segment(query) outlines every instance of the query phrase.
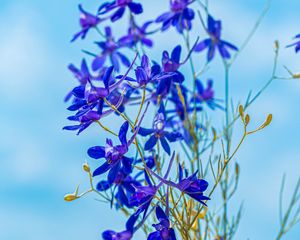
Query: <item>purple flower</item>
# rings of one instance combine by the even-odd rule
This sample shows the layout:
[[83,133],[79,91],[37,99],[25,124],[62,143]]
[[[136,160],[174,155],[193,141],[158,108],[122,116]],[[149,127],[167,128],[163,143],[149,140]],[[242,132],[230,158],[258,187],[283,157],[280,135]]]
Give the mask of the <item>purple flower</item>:
[[179,33],[182,33],[184,29],[189,30],[191,29],[192,25],[191,21],[194,19],[194,11],[190,8],[188,8],[188,4],[189,6],[195,0],[170,0],[170,11],[166,12],[159,16],[156,20],[157,23],[162,23],[162,24],[161,30],[164,31],[166,30],[171,26],[177,27],[176,28]]
[[[116,207],[118,208],[123,206],[124,205],[129,208],[132,206],[129,203],[129,198],[135,193],[135,189],[134,186],[140,186],[140,182],[138,181],[130,175],[131,171],[129,172],[128,173],[128,169],[122,167],[117,174],[117,175],[113,183],[108,182],[110,181],[104,180],[100,181],[97,185],[97,190],[100,191],[105,191],[109,189],[113,186],[117,186],[117,191],[114,197],[115,197],[116,201]],[[127,160],[131,165],[134,159],[128,158],[127,159]]]
[[[150,155],[151,156],[144,157],[144,162],[145,162],[147,167],[151,169],[153,169],[155,166],[155,158],[158,158],[157,154],[156,156]],[[137,163],[141,163],[143,162],[142,159],[138,159],[134,162]]]
[[172,82],[181,84],[184,80],[184,78],[183,74],[178,71],[179,68],[186,60],[182,63],[180,63],[181,49],[181,45],[177,45],[173,50],[170,57],[168,52],[164,51],[162,55],[162,62],[163,72],[168,73],[173,73],[172,77],[166,78],[161,80],[158,85],[157,88],[156,94],[159,95],[166,95],[170,90],[173,84],[174,83]]
[[114,39],[112,35],[112,32],[110,27],[106,27],[105,29],[106,37],[107,37],[106,41],[98,42],[95,43],[100,47],[101,51],[102,50],[100,55],[95,58],[92,63],[92,69],[95,71],[99,70],[105,63],[108,57],[110,59],[111,63],[114,67],[114,68],[118,73],[120,70],[120,65],[119,61],[121,61],[121,63],[127,67],[131,66],[130,65],[130,62],[127,57],[118,51],[120,47],[120,45],[114,41]]
[[133,237],[133,233],[135,232],[134,226],[138,218],[138,215],[134,215],[130,216],[126,223],[126,230],[121,232],[116,232],[112,230],[107,230],[102,233],[102,238],[105,240],[129,240]]
[[[73,73],[74,77],[79,81],[80,85],[85,85],[89,80],[93,78],[90,73],[85,59],[83,59],[81,63],[81,68],[79,69],[75,66],[72,64],[71,64],[68,66],[69,70]],[[65,102],[69,100],[72,96],[72,90],[70,93],[69,92],[65,98]]]
[[[118,111],[122,113],[125,111],[125,107],[127,103],[131,100],[131,96],[135,93],[139,92],[138,91],[137,89],[133,88],[127,84],[123,83],[118,88],[111,92],[107,99],[111,104],[115,106],[119,106],[120,107],[117,107]],[[118,104],[119,100],[122,96],[123,101],[120,105]],[[118,112],[114,112],[118,115],[119,115]],[[125,91],[125,95],[124,93]],[[107,107],[109,107],[108,105]]]
[[152,129],[140,128],[138,134],[144,136],[146,136],[151,135],[147,142],[145,143],[144,150],[148,151],[153,149],[159,139],[164,150],[170,155],[171,150],[169,145],[168,142],[174,142],[182,139],[181,133],[172,131],[173,132],[169,132],[165,130],[166,122],[164,108],[162,102],[159,109],[157,114],[154,119]]
[[156,216],[159,221],[159,223],[158,224],[154,224],[151,226],[155,227],[156,231],[149,234],[147,240],[176,240],[175,232],[173,228],[170,227],[170,221],[168,217],[161,207],[158,205],[157,204],[156,211]]
[[[88,81],[84,84],[83,80],[80,85],[72,90],[72,95],[75,97],[73,101],[71,106],[68,107],[68,110],[78,112],[74,115],[67,118],[72,121],[77,121],[80,123],[77,125],[67,126],[62,129],[69,130],[78,130],[78,134],[88,127],[89,125],[105,116],[106,116],[113,112],[112,108],[106,111],[103,111],[103,98],[108,97],[109,93],[118,87],[123,80],[122,79],[115,83],[109,86],[109,81],[111,77],[113,71],[113,67],[111,67],[106,69],[105,73],[102,79],[105,87],[96,87],[92,82],[90,76],[88,76],[88,72],[87,68],[83,72],[82,76],[87,76],[87,77],[84,79]],[[123,100],[121,95],[116,106],[119,107]]]
[[222,107],[216,103],[216,101],[214,97],[213,82],[210,78],[207,82],[207,86],[205,89],[204,87],[200,80],[197,79],[196,82],[196,90],[194,97],[192,97],[191,102],[192,103],[203,103],[205,102],[211,109],[220,108],[222,109]]
[[81,31],[75,34],[71,41],[71,42],[75,41],[78,37],[82,37],[80,38],[83,39],[87,36],[86,35],[90,29],[91,28],[96,27],[98,23],[100,23],[101,20],[98,17],[87,12],[83,9],[81,4],[79,5],[80,15],[80,19]]
[[[144,171],[145,179],[145,180],[148,185],[146,186],[136,186],[136,191],[133,195],[130,200],[130,204],[133,206],[137,206],[138,210],[132,215],[132,218],[136,218],[136,220],[139,216],[139,215],[143,213],[143,218],[141,219],[144,219],[147,213],[148,209],[158,190],[163,184],[162,180],[157,186],[154,186],[150,180],[148,175],[147,172],[148,171],[152,173],[154,172],[149,168],[146,165],[147,171]],[[173,152],[172,156],[169,163],[168,168],[164,176],[163,180],[164,180],[168,178],[171,168],[173,162],[175,157],[175,153]]]
[[136,43],[141,43],[141,45],[144,45],[148,47],[152,47],[153,45],[153,41],[147,37],[147,33],[146,31],[148,27],[152,22],[153,21],[148,21],[145,23],[140,27],[134,22],[132,20],[131,26],[129,27],[127,35],[124,36],[119,39],[119,44],[123,46],[133,47],[134,46],[138,44]]
[[208,185],[208,182],[202,179],[198,179],[197,176],[197,172],[196,172],[190,176],[185,178],[183,178],[183,170],[180,164],[179,167],[179,180],[178,184],[173,185],[176,187],[181,191],[185,193],[194,199],[203,204],[206,206],[206,203],[203,201],[210,200],[210,198],[206,196],[203,195],[203,192],[207,189]]
[[140,120],[135,131],[132,136],[128,141],[126,136],[128,131],[129,124],[126,120],[120,128],[118,136],[121,144],[117,145],[113,145],[112,139],[106,139],[106,146],[95,146],[88,149],[88,154],[91,158],[98,159],[104,158],[105,162],[93,172],[93,177],[97,176],[109,171],[108,176],[108,181],[111,185],[116,179],[119,171],[120,171],[121,167],[125,173],[131,173],[132,169],[132,160],[124,156],[128,151],[130,146],[133,142],[137,133],[138,133],[139,129],[149,105],[149,101]]
[[188,195],[197,201],[201,203],[206,206],[206,204],[204,201],[210,200],[210,198],[206,196],[204,196],[203,192],[207,189],[208,185],[208,182],[202,179],[198,179],[197,176],[197,171],[189,177],[183,178],[183,170],[180,164],[179,165],[179,179],[178,183],[175,183],[166,179],[166,177],[163,178],[154,172],[150,169],[148,169],[149,172],[157,178],[163,183],[172,187],[176,188],[182,192]]
[[224,59],[229,59],[231,56],[229,50],[233,50],[237,51],[239,49],[238,48],[230,43],[223,40],[221,40],[221,21],[217,20],[219,21],[214,20],[212,16],[208,14],[207,27],[207,34],[208,32],[210,38],[204,40],[199,43],[194,47],[194,51],[196,52],[200,52],[207,48],[208,48],[207,59],[208,62],[212,60],[214,58],[216,50],[217,48],[223,60]]
[[300,34],[297,35],[293,38],[295,39],[299,39],[294,43],[287,46],[287,47],[291,47],[295,46],[295,51],[297,54],[300,50]]
[[133,137],[128,143],[126,137],[129,125],[126,121],[121,127],[119,131],[119,139],[121,144],[114,146],[111,139],[106,139],[106,146],[98,146],[92,147],[88,149],[88,154],[91,158],[98,159],[105,158],[105,162],[92,173],[94,177],[102,174],[109,171],[108,176],[108,181],[111,185],[116,179],[118,173],[122,167],[125,172],[130,173],[132,170],[131,162],[132,163],[131,159],[124,156],[128,151],[129,145],[133,142]]
[[[166,79],[174,77],[174,73],[170,72],[162,72],[160,67],[158,64],[154,64],[151,66],[149,58],[145,55],[143,55],[141,61],[141,65],[136,68],[135,71],[136,79],[134,79],[130,77],[127,77],[124,79],[133,82],[137,82],[138,84],[137,88],[146,86],[149,82],[155,83],[160,82]],[[121,75],[116,77],[118,78],[122,78],[125,76]]]
[[111,21],[113,22],[119,20],[123,16],[126,9],[126,7],[128,7],[131,13],[137,14],[141,14],[143,11],[142,5],[140,3],[136,3],[132,1],[134,0],[117,0],[109,3],[107,3],[107,2],[101,5],[98,10],[98,14],[100,15],[108,13],[116,9],[117,9],[110,17]]
[[127,230],[120,232],[116,232],[112,230],[107,230],[102,233],[102,238],[105,240],[130,240],[132,237],[132,233],[128,230]]

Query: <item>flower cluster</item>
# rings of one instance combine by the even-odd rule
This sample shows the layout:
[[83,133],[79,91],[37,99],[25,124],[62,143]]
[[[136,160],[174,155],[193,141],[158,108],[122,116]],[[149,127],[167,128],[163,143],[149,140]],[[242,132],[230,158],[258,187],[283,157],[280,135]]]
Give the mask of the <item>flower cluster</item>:
[[[206,180],[207,169],[214,168],[210,157],[205,170],[202,164],[202,153],[207,149],[211,149],[216,139],[216,134],[211,138],[207,115],[213,111],[228,112],[228,106],[223,106],[223,101],[216,98],[212,79],[205,80],[201,73],[205,70],[194,64],[192,57],[199,57],[196,53],[207,49],[207,61],[203,63],[205,67],[213,60],[217,50],[224,62],[231,58],[230,50],[237,51],[237,47],[221,38],[221,21],[213,18],[206,8],[199,9],[207,14],[207,24],[201,22],[208,37],[197,36],[192,43],[190,34],[194,29],[196,16],[196,0],[170,0],[169,9],[140,25],[137,16],[144,12],[141,2],[132,0],[117,0],[102,3],[95,14],[89,13],[79,4],[81,30],[73,36],[72,42],[87,38],[89,32],[93,31],[98,34],[95,43],[99,52],[82,51],[87,55],[82,60],[80,68],[70,63],[69,69],[79,83],[67,94],[65,101],[70,103],[68,110],[73,113],[67,118],[74,123],[64,126],[65,130],[77,131],[78,135],[94,124],[100,127],[106,135],[104,139],[98,139],[98,143],[87,150],[87,154],[92,162],[97,165],[92,172],[87,164],[83,169],[90,174],[91,189],[78,196],[78,188],[74,195],[68,195],[67,200],[75,200],[89,192],[96,192],[107,201],[110,206],[125,213],[128,218],[123,231],[107,230],[102,232],[102,238],[106,240],[130,240],[139,229],[144,229],[148,240],[168,240],[183,239],[188,234],[195,237],[189,239],[199,239],[199,223],[202,212],[206,210],[211,194],[207,192],[209,184]],[[170,50],[159,49],[158,43],[153,40],[157,32],[165,33],[173,27],[177,28],[177,35],[183,37],[184,42],[171,45]],[[218,175],[213,174],[217,186],[227,165],[229,154],[224,162],[218,161]],[[116,36],[112,26],[108,23],[123,23],[126,28],[122,35]],[[161,60],[153,59],[151,53],[146,51],[155,46],[161,56]],[[111,125],[105,126],[105,119],[109,119]],[[191,74],[187,74],[186,69],[191,66]],[[174,170],[174,162],[177,162],[178,170]],[[297,52],[300,48],[299,43],[295,43]],[[97,181],[96,187],[92,184]],[[196,209],[188,209],[192,206]]]

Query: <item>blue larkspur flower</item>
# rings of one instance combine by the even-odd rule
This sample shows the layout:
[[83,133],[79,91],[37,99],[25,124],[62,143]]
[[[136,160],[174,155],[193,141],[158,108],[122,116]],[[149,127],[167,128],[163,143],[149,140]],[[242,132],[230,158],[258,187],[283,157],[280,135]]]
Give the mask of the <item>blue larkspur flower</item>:
[[297,54],[300,50],[300,34],[297,35],[293,38],[298,40],[294,43],[287,46],[288,47],[295,47],[295,51]]
[[209,38],[206,39],[200,42],[194,47],[194,51],[196,52],[200,52],[207,48],[208,48],[207,59],[208,63],[209,62],[214,58],[216,50],[217,49],[223,59],[229,59],[231,56],[229,50],[233,50],[236,51],[239,49],[237,47],[230,43],[221,39],[221,35],[222,25],[220,20],[214,20],[214,18],[210,15],[208,15],[207,24],[207,33],[209,34]]
[[[130,77],[127,77],[124,79],[131,82],[135,82],[139,85],[135,87],[137,88],[144,87],[149,83],[157,83],[165,80],[166,79],[173,78],[175,74],[172,72],[165,72],[161,71],[161,68],[157,63],[151,64],[149,57],[145,55],[143,55],[141,59],[141,65],[135,68],[135,79]],[[125,76],[121,75],[116,78],[121,78]]]
[[[148,175],[147,171],[144,171],[145,179],[145,180],[148,185],[144,186],[136,186],[136,191],[132,196],[130,200],[130,205],[138,207],[137,211],[133,214],[132,214],[131,218],[137,219],[142,213],[143,215],[142,220],[146,217],[147,212],[152,201],[158,190],[164,183],[163,181],[159,182],[157,185],[153,185]],[[175,157],[174,151],[169,162],[168,168],[163,178],[163,180],[167,179],[169,175],[171,168],[173,162]],[[153,171],[151,169],[147,167],[148,171],[151,172]]]
[[150,169],[148,169],[148,171],[162,182],[162,183],[174,188],[176,188],[182,192],[188,195],[192,198],[204,205],[206,206],[206,205],[205,201],[210,200],[210,198],[204,195],[204,191],[206,190],[208,186],[208,182],[203,179],[196,178],[198,173],[197,171],[193,174],[184,178],[183,177],[183,170],[180,164],[179,165],[179,178],[178,183],[174,183],[174,182],[168,180],[164,177],[159,176],[158,174],[154,172]]
[[[111,91],[115,90],[119,86],[123,80],[122,79],[115,83],[109,86],[109,82],[113,71],[113,67],[107,68],[101,80],[103,81],[104,87],[99,87],[94,86],[92,77],[89,75],[88,70],[83,63],[84,69],[79,72],[76,71],[77,75],[80,79],[80,85],[76,87],[72,90],[72,94],[74,97],[72,104],[68,108],[68,110],[73,111],[78,111],[75,115],[68,117],[68,120],[75,121],[79,122],[79,124],[64,127],[63,129],[68,130],[78,130],[78,134],[88,127],[92,123],[114,112],[112,109],[107,110],[103,112],[103,107],[104,103],[103,98],[107,97]],[[119,107],[123,100],[121,95],[116,106]]]
[[102,20],[97,16],[90,13],[89,13],[83,9],[82,5],[80,3],[79,7],[80,13],[80,21],[81,31],[80,31],[74,35],[71,41],[73,42],[74,41],[78,38],[81,37],[81,39],[84,39],[90,29],[97,26]]
[[152,226],[157,230],[154,232],[150,233],[147,239],[148,240],[176,240],[176,237],[174,229],[172,228],[171,227],[170,221],[168,217],[161,207],[158,205],[157,204],[156,211],[156,216],[159,221],[159,223],[157,224],[152,224]]
[[118,51],[121,46],[117,42],[116,43],[112,34],[112,31],[110,27],[106,27],[105,30],[106,37],[106,41],[96,42],[97,46],[102,50],[100,54],[96,56],[92,63],[92,68],[95,72],[96,71],[102,68],[104,65],[107,59],[110,59],[111,64],[113,65],[115,70],[118,72],[120,71],[120,61],[124,66],[128,67],[130,66],[130,62],[126,56],[119,51]]
[[210,78],[207,82],[207,86],[205,88],[202,83],[198,78],[196,81],[196,91],[194,95],[189,102],[198,104],[206,103],[210,108],[214,110],[216,108],[223,109],[223,107],[218,104],[216,98],[215,100],[215,95],[213,87],[213,82]]
[[103,3],[99,8],[98,10],[98,14],[101,15],[106,14],[112,11],[116,10],[110,17],[111,21],[113,22],[118,20],[123,17],[124,14],[127,6],[131,13],[136,14],[141,14],[143,11],[142,5],[139,3],[137,3],[132,0],[115,0],[117,1],[107,2]]
[[128,34],[122,37],[118,40],[119,44],[123,46],[132,47],[139,43],[142,45],[149,47],[152,47],[153,45],[153,41],[149,38],[147,37],[148,33],[147,32],[147,28],[153,23],[152,21],[148,21],[143,24],[142,26],[138,26],[134,21],[132,21],[127,33]]
[[[116,187],[116,192],[114,196],[116,200],[116,206],[117,208],[125,206],[129,208],[132,206],[129,204],[129,200],[131,196],[135,193],[135,189],[134,186],[140,186],[140,182],[135,178],[137,177],[132,177],[131,174],[132,171],[128,172],[129,169],[122,167],[121,167],[116,176],[115,180],[111,183],[107,180],[103,180],[98,183],[97,186],[97,190],[100,191],[105,191],[113,187],[113,186]],[[127,160],[129,164],[132,164],[133,160],[134,159],[128,158]]]
[[189,31],[192,27],[192,21],[194,18],[195,13],[194,13],[193,9],[187,7],[195,1],[193,0],[170,0],[170,11],[166,12],[159,16],[156,20],[157,23],[162,23],[162,24],[161,30],[164,31],[166,30],[171,26],[177,27],[176,28],[179,33],[182,33],[184,29]]
[[182,139],[182,135],[178,132],[174,132],[174,131],[170,132],[165,130],[166,122],[165,112],[164,109],[163,104],[161,104],[157,114],[156,115],[153,122],[153,127],[150,129],[140,127],[138,134],[143,136],[147,136],[150,135],[150,137],[145,144],[144,149],[147,151],[152,150],[155,146],[158,140],[159,140],[163,148],[167,153],[169,156],[171,151],[170,148],[168,141],[170,142],[174,142]]
[[132,137],[128,142],[126,137],[129,125],[127,121],[120,127],[119,134],[119,140],[121,144],[117,145],[113,145],[112,139],[106,139],[106,146],[95,146],[88,149],[88,154],[91,158],[98,159],[104,158],[105,162],[93,172],[93,177],[97,176],[109,171],[108,176],[108,180],[109,184],[113,184],[117,177],[117,175],[121,168],[127,173],[130,173],[132,170],[132,165],[131,167],[132,160],[124,156],[128,151],[129,147],[133,141]]

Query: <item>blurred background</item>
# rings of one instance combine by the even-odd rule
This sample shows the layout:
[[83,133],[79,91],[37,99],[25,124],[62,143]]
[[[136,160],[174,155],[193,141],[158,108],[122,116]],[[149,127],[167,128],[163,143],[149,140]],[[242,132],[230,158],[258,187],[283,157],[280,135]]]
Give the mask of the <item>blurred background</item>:
[[[89,0],[53,0],[49,1],[29,0],[0,0],[0,131],[0,239],[6,240],[100,239],[101,231],[110,228],[122,230],[125,219],[90,196],[71,203],[63,202],[63,196],[67,193],[72,192],[77,184],[84,188],[88,180],[80,165],[87,160],[86,150],[90,146],[100,144],[104,137],[99,128],[91,128],[78,137],[72,132],[61,131],[62,127],[67,124],[66,118],[69,114],[63,101],[64,96],[76,83],[66,66],[70,63],[79,64],[83,55],[80,51],[91,46],[95,36],[91,33],[85,41],[69,42],[73,34],[79,30],[77,4],[81,2],[88,11],[95,12],[101,1]],[[276,80],[249,110],[254,122],[260,123],[264,120],[267,113],[273,113],[274,120],[271,126],[254,136],[249,137],[237,155],[241,168],[241,179],[238,192],[232,204],[234,210],[242,200],[245,208],[236,239],[274,239],[279,228],[278,213],[278,198],[281,179],[285,172],[287,176],[287,187],[284,197],[288,201],[300,171],[299,155],[300,117],[299,107],[300,99],[300,80]],[[300,4],[298,0],[274,0],[270,10],[250,43],[237,60],[232,69],[231,80],[231,95],[234,95],[234,101],[245,100],[249,90],[258,90],[270,78],[273,61],[273,44],[276,39],[280,40],[281,48],[279,69],[280,75],[287,75],[282,66],[286,64],[293,72],[300,72],[300,55],[295,55],[293,49],[285,49],[285,45],[291,42],[293,36],[300,33],[299,22],[299,12]],[[211,0],[209,8],[212,15],[223,20],[223,34],[225,39],[240,46],[264,8],[264,1],[258,0]],[[150,51],[150,55],[159,62],[162,49],[170,50],[181,41],[173,29],[169,35],[158,33],[155,48]],[[168,0],[143,1],[145,13],[141,20],[154,18],[168,8]],[[223,98],[223,72],[219,57],[207,76],[214,78],[217,97]],[[299,240],[300,232],[300,224],[283,239]],[[115,31],[125,33],[126,29],[119,25]]]

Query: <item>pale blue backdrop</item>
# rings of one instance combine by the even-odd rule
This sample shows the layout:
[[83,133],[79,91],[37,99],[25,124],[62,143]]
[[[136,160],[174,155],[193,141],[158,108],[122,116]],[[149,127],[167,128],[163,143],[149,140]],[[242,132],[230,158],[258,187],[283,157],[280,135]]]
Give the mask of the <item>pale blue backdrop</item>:
[[[0,130],[0,240],[48,240],[99,239],[101,231],[108,228],[121,230],[125,220],[98,202],[91,196],[70,204],[63,201],[64,194],[73,190],[76,184],[81,183],[83,188],[88,179],[81,169],[81,164],[87,159],[86,150],[89,146],[100,143],[103,138],[95,128],[77,137],[73,133],[61,131],[67,115],[66,106],[62,100],[65,94],[75,83],[66,66],[71,62],[78,64],[82,56],[79,49],[90,45],[77,42],[73,44],[68,43],[72,34],[79,30],[77,0],[51,0],[46,1],[32,0],[0,0]],[[250,111],[254,121],[262,121],[268,112],[274,113],[274,121],[271,127],[253,137],[249,138],[238,155],[241,166],[241,180],[238,193],[234,201],[234,208],[239,202],[244,201],[245,210],[236,239],[274,239],[278,226],[278,195],[282,174],[287,173],[288,191],[284,197],[288,197],[300,171],[299,155],[300,117],[299,109],[300,97],[300,81],[290,81],[278,80],[273,83]],[[250,44],[242,54],[233,68],[231,93],[236,95],[235,100],[244,99],[249,89],[257,89],[265,83],[270,75],[273,56],[273,40],[278,39],[283,47],[290,42],[292,36],[300,33],[299,0],[274,0],[270,11]],[[212,14],[224,20],[224,36],[239,45],[247,35],[263,8],[263,0],[228,0],[220,1],[212,0],[210,6]],[[295,72],[300,71],[300,55],[295,55],[292,49],[287,50],[283,48],[280,63],[281,73],[285,73],[282,69],[283,63]],[[148,16],[153,17],[167,8],[167,0],[153,0],[144,5]],[[170,49],[178,43],[175,37],[166,39],[160,34],[158,48],[151,54],[158,59],[162,49]],[[222,98],[223,79],[220,62],[212,66],[219,70],[211,73],[215,80],[217,95]],[[299,224],[284,239],[297,240],[300,235]],[[82,0],[86,8],[93,11],[101,1]]]

